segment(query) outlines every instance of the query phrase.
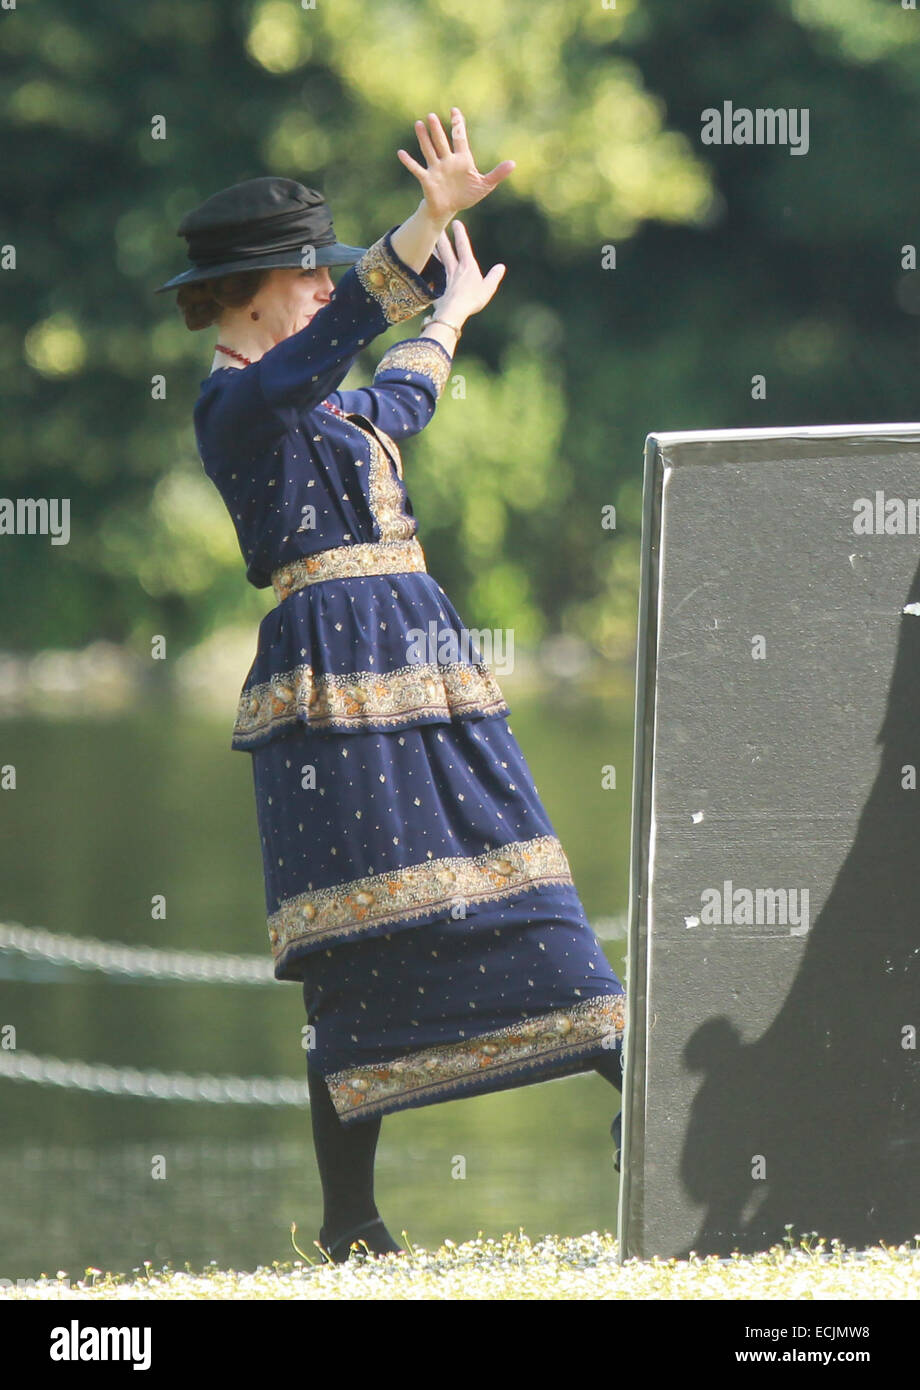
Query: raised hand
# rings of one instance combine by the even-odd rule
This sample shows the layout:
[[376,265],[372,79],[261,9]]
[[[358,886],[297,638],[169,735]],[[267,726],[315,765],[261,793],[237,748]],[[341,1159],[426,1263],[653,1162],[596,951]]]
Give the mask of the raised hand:
[[457,212],[473,206],[491,193],[513,170],[516,161],[504,160],[487,174],[478,172],[468,142],[463,114],[458,107],[451,107],[451,131],[453,150],[436,112],[429,112],[430,134],[421,118],[414,123],[420,147],[427,164],[425,169],[402,148],[396,150],[400,160],[418,180],[422,188],[429,213],[434,220],[447,221]]
[[451,226],[456,244],[456,253],[445,230],[437,240],[438,254],[446,269],[446,290],[434,306],[436,316],[443,315],[453,323],[459,317],[462,321],[484,308],[494,295],[505,273],[506,266],[499,262],[483,275],[473,252],[469,236],[462,222],[453,219]]

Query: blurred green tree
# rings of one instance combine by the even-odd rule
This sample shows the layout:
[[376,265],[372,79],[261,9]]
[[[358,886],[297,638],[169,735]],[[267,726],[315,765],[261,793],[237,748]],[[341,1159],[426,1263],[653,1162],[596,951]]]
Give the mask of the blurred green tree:
[[[190,335],[159,283],[183,265],[184,243],[173,234],[183,211],[222,186],[267,172],[282,173],[325,190],[341,239],[365,246],[416,206],[419,188],[395,155],[398,144],[415,153],[414,118],[461,105],[481,169],[514,157],[515,173],[467,218],[479,263],[509,265],[499,294],[468,326],[434,422],[405,452],[407,480],[431,568],[473,626],[513,624],[522,643],[568,628],[608,657],[628,656],[633,635],[643,440],[650,429],[910,419],[920,297],[916,272],[902,268],[902,247],[917,242],[915,181],[918,15],[875,0],[702,0],[697,6],[574,6],[515,0],[338,1],[309,8],[292,0],[151,0],[143,5],[47,0],[2,14],[5,193],[0,245],[15,248],[15,268],[4,268],[0,360],[5,387],[2,495],[71,498],[71,543],[51,549],[47,537],[0,537],[4,647],[78,646],[99,636],[146,646],[153,631],[187,647],[228,623],[260,617],[273,599],[248,587],[231,522],[197,458],[190,416],[199,383],[209,369],[213,333]],[[809,108],[811,135],[807,157],[781,147],[701,145],[701,111],[728,100],[738,105]],[[383,348],[418,329],[413,320],[376,341],[345,384],[366,383]],[[753,375],[767,378],[766,399],[751,398]],[[602,508],[616,506],[617,530],[603,528]],[[165,400],[151,392],[156,376],[165,378]]]

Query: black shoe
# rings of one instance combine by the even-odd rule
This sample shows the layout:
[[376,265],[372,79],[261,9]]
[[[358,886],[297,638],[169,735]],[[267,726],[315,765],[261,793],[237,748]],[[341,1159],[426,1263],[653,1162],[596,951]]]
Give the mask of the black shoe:
[[615,1145],[614,1166],[616,1172],[621,1172],[621,1146],[622,1112],[620,1111],[613,1119],[610,1130],[611,1137]]
[[[379,1228],[388,1240],[392,1240],[381,1217],[377,1217],[367,1221],[329,1242],[324,1228],[320,1230],[319,1244],[323,1251],[337,1264],[345,1263],[350,1255],[353,1243],[364,1238],[370,1248],[371,1242],[367,1237]],[[396,1247],[391,1253],[406,1253],[402,1248]],[[360,1253],[366,1255],[367,1251],[359,1246]],[[375,1253],[371,1248],[371,1255]]]

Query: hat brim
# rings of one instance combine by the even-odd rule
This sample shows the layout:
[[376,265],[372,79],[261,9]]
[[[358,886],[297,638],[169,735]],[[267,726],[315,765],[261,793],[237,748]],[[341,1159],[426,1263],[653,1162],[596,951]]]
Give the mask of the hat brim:
[[[301,250],[297,249],[286,252],[280,252],[263,257],[252,257],[204,267],[194,267],[174,277],[158,287],[154,293],[159,293],[193,283],[240,271],[281,268],[304,268]],[[315,262],[316,266],[354,264],[363,256],[368,248],[355,247],[337,242],[330,246],[317,248]]]

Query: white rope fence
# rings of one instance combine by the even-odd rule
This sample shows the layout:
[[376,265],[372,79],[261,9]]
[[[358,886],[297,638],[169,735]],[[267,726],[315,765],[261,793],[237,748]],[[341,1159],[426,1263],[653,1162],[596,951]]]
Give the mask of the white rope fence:
[[176,951],[109,943],[100,940],[53,933],[42,928],[29,928],[17,923],[0,922],[0,950],[19,952],[27,957],[55,964],[102,971],[107,974],[138,978],[208,983],[263,984],[275,983],[271,957]]
[[0,1051],[0,1078],[49,1085],[88,1092],[153,1099],[222,1103],[305,1106],[308,1102],[306,1079],[299,1081],[288,1078],[252,1078],[143,1071],[132,1068],[73,1062],[17,1051]]
[[[221,1104],[308,1105],[306,1082],[285,1077],[267,1078],[168,1073],[70,1061],[14,1050],[0,1049],[0,1078],[100,1094]],[[109,943],[5,922],[0,923],[0,949],[51,964],[100,971],[115,978],[208,983],[265,984],[276,983],[271,958],[173,951]]]

